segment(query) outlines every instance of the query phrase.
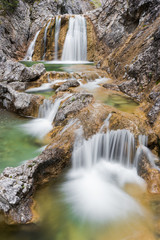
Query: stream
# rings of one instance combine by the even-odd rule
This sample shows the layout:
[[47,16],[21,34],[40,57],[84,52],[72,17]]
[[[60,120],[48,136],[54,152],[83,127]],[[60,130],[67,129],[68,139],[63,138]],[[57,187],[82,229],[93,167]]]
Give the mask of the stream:
[[[49,19],[42,35],[43,53],[39,61],[32,61],[32,56],[34,59],[34,51],[40,31],[37,32],[29,47],[25,57],[22,63],[29,67],[36,63],[41,62],[45,65],[47,72],[54,71],[73,73],[80,72],[86,74],[85,76],[69,80],[77,80],[79,85],[76,89],[67,90],[66,92],[56,93],[52,85],[67,82],[68,79],[54,79],[46,78],[43,83],[43,79],[40,86],[27,89],[25,93],[32,94],[38,94],[46,97],[40,106],[38,116],[34,119],[21,117],[0,108],[0,171],[2,172],[5,167],[15,167],[27,160],[32,159],[40,154],[45,147],[47,136],[54,127],[53,123],[59,110],[64,102],[69,99],[70,103],[74,105],[75,98],[70,99],[74,93],[90,93],[94,95],[95,104],[102,104],[113,107],[113,111],[108,113],[108,117],[104,120],[102,125],[96,134],[86,140],[82,126],[77,129],[75,140],[72,153],[71,166],[63,171],[62,174],[53,180],[39,187],[33,197],[36,203],[35,209],[33,211],[33,222],[25,225],[8,225],[4,222],[4,218],[0,215],[0,238],[10,240],[54,240],[156,240],[160,239],[159,224],[160,226],[160,205],[159,196],[149,194],[146,189],[146,183],[137,173],[137,164],[144,148],[149,156],[153,156],[147,145],[148,141],[148,137],[144,135],[135,136],[127,129],[120,129],[114,130],[110,129],[110,123],[112,115],[116,109],[117,113],[124,112],[135,114],[140,105],[121,92],[103,88],[103,84],[113,82],[110,78],[100,76],[95,79],[87,79],[87,77],[86,70],[95,74],[95,67],[92,62],[87,62],[87,40],[86,21],[83,15],[70,16],[62,53],[61,60],[58,58],[59,54],[58,50],[59,44],[58,40],[61,28],[61,17],[56,17],[55,38],[52,40],[55,41],[54,59],[50,61],[46,60],[48,55],[47,42],[47,33],[53,19]],[[76,121],[73,116],[61,130],[61,134],[66,130],[66,126],[71,128]],[[85,106],[85,96],[80,103],[85,108],[88,103]]]
[[[82,153],[73,151],[73,158],[77,163],[72,162],[72,169],[65,172],[56,180],[44,186],[38,190],[35,196],[37,203],[35,219],[39,219],[36,223],[23,226],[7,225],[3,222],[3,218],[0,219],[0,232],[2,239],[15,240],[31,240],[37,238],[40,240],[49,240],[53,239],[58,240],[103,240],[110,239],[114,240],[135,239],[141,240],[154,239],[159,239],[156,231],[154,225],[160,221],[160,214],[158,213],[159,203],[158,197],[153,199],[145,190],[145,183],[137,174],[134,168],[127,168],[126,165],[123,166],[116,161],[115,163],[106,163],[101,160],[105,154],[98,153],[99,146],[86,145],[81,149]],[[8,166],[16,166],[20,164],[25,160],[30,159],[38,155],[37,151],[41,145],[38,139],[42,139],[51,129],[51,125],[60,103],[50,104],[49,97],[55,94],[49,90],[44,92],[35,89],[36,94],[44,95],[46,99],[39,111],[39,118],[31,120],[20,117],[1,108],[0,118],[1,126],[0,138],[4,140],[1,143],[1,170]],[[114,93],[105,89],[100,86],[105,79],[101,79],[96,81],[83,84],[78,88],[84,88],[89,92],[94,94],[96,100],[119,109],[119,110],[133,113],[138,105],[124,95],[120,94]],[[93,156],[89,161],[89,151],[93,152]],[[127,150],[131,152],[132,141],[131,139],[131,145]],[[84,158],[86,158],[86,164],[82,163]],[[133,139],[129,132],[128,138]],[[93,160],[96,155],[98,160]],[[118,157],[112,156],[113,160]],[[90,144],[87,141],[83,144]],[[126,155],[121,158],[125,159]],[[85,154],[86,148],[88,150]],[[114,152],[119,151],[115,149]],[[44,129],[43,133],[42,124]],[[89,165],[86,165],[87,161]]]

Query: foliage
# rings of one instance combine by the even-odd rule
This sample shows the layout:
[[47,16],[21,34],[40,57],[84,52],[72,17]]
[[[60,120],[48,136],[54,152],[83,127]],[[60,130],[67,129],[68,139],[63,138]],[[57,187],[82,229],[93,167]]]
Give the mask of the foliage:
[[17,6],[19,1],[17,0],[0,0],[0,10],[2,10],[6,13],[10,12],[14,12],[14,10],[15,10]]
[[101,7],[101,1],[99,0],[90,0],[90,4],[94,6],[96,8]]

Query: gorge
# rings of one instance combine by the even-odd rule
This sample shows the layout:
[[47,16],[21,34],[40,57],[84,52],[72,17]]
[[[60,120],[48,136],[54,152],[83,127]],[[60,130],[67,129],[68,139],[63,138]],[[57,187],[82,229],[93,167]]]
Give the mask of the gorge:
[[5,9],[3,3],[0,9],[0,136],[1,141],[0,168],[0,187],[1,233],[2,239],[42,239],[67,239],[71,240],[106,239],[116,240],[129,239],[141,240],[160,239],[160,216],[159,212],[160,200],[160,84],[160,0],[98,1],[76,1],[45,0],[35,1],[19,0],[13,12]]

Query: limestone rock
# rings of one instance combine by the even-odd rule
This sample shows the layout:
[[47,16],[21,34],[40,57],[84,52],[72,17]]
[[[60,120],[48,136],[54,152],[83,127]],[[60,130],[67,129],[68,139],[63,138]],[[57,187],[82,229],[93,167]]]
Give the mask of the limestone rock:
[[4,83],[0,83],[0,104],[8,110],[12,111],[25,116],[37,116],[38,112],[39,106],[42,102],[44,98],[45,97],[35,95],[27,94],[22,92],[18,92],[13,89],[8,85]]
[[160,116],[160,83],[154,87],[151,92],[149,96],[149,98],[152,102],[152,106],[148,113],[148,117],[151,124],[153,124],[157,118],[158,116],[159,114]]
[[22,64],[17,62],[10,61],[12,60],[7,60],[6,62],[2,63],[0,63],[0,81],[9,83],[12,82],[23,82],[32,81],[37,79],[42,75],[46,72],[44,65],[40,63],[41,64],[36,64],[29,68],[30,67],[26,67]]
[[76,80],[69,80],[67,81],[59,87],[56,91],[57,92],[61,91],[65,91],[69,89],[71,87],[78,87],[80,85],[78,81]]
[[1,21],[0,28],[0,50],[6,58],[15,58],[19,59],[23,57],[25,54],[28,36],[29,36],[29,30],[31,22],[30,15],[30,8],[28,4],[24,1],[20,0],[17,8],[13,14],[5,14],[7,15],[1,14],[0,17],[0,23]]
[[74,114],[81,110],[81,109],[85,107],[90,103],[91,103],[93,99],[93,95],[85,93],[78,93],[73,95],[62,104],[56,116],[55,120],[56,124],[59,122],[64,120],[68,115],[73,113]]
[[[88,13],[88,16],[94,25],[98,39],[97,44],[97,50],[95,57],[96,62],[100,62],[101,67],[108,71],[114,78],[119,80],[120,90],[121,90],[132,97],[138,100],[143,100],[145,96],[144,92],[148,92],[158,80],[160,75],[160,52],[159,48],[160,42],[159,16],[160,8],[159,0],[142,0],[138,1],[131,0],[127,1],[117,0],[119,1],[107,0],[102,6],[102,8],[96,10]],[[98,58],[100,54],[102,58]]]
[[139,160],[138,165],[138,174],[147,182],[147,186],[148,190],[150,193],[159,194],[160,192],[160,170],[157,169],[152,166],[151,165],[150,163],[143,152],[142,153]]
[[105,88],[110,89],[115,91],[119,91],[119,89],[117,85],[115,84],[107,84],[107,83],[102,86]]

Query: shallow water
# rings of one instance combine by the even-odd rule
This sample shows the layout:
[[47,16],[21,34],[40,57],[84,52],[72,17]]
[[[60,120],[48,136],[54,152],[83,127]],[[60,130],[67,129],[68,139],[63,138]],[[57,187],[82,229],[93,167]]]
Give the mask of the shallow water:
[[[45,187],[37,192],[36,198],[38,202],[37,210],[39,214],[40,218],[39,222],[36,224],[31,224],[24,226],[9,226],[3,223],[3,219],[0,219],[0,231],[1,239],[14,240],[35,240],[36,238],[40,240],[109,240],[158,240],[158,234],[154,228],[154,219],[158,217],[160,218],[158,203],[160,203],[159,196],[156,196],[154,200],[146,194],[139,193],[139,190],[133,185],[128,186],[127,192],[131,191],[147,210],[149,213],[146,214],[145,219],[138,216],[132,216],[124,220],[116,221],[113,223],[100,225],[96,224],[90,224],[85,221],[78,219],[72,211],[69,205],[64,204],[64,197],[59,190],[62,183],[65,180],[63,175],[57,182],[53,181],[50,185]],[[152,208],[154,210],[150,212]]]
[[25,119],[16,115],[5,110],[0,108],[0,161],[0,171],[1,171],[6,167],[14,167],[19,165],[25,160],[31,159],[38,155],[37,149],[41,146],[39,143],[36,143],[35,139],[28,136],[22,131],[19,125],[27,122],[27,119]]
[[112,91],[111,90],[107,91],[105,89],[101,88],[95,92],[95,98],[99,101],[105,104],[116,108],[122,111],[130,113],[134,113],[134,112],[138,106],[138,104],[132,100],[132,99],[128,97],[123,94]]
[[19,61],[25,65],[25,66],[30,67],[35,64],[39,63],[43,63],[46,69],[46,71],[50,71],[67,72],[75,72],[79,70],[80,69],[81,69],[82,64],[88,66],[88,65],[92,65],[94,64],[89,62],[83,63],[84,62],[79,62],[79,64],[75,64],[72,62],[68,63],[60,62],[62,61],[57,62],[51,61],[53,62],[45,61]]

